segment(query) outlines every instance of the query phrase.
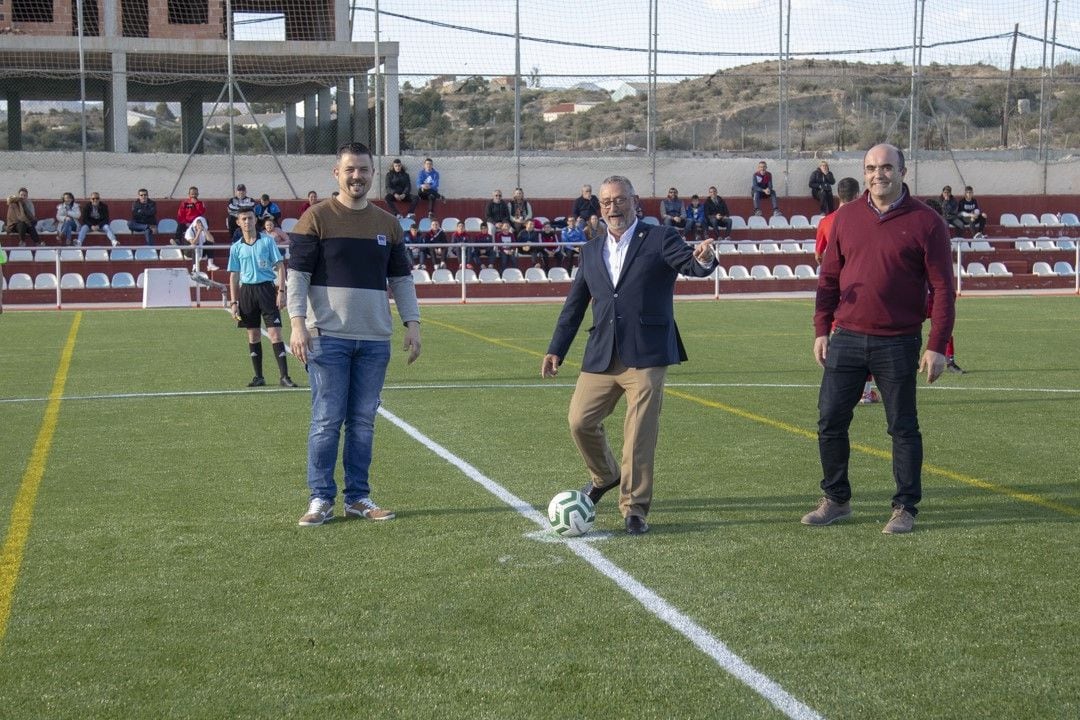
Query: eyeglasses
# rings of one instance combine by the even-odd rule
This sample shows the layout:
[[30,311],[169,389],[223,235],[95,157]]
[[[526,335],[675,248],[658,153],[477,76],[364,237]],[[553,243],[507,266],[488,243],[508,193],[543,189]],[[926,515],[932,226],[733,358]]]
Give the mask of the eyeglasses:
[[609,208],[613,206],[627,206],[630,202],[630,198],[623,196],[619,196],[619,197],[607,199],[601,199],[599,202],[600,206],[604,208]]

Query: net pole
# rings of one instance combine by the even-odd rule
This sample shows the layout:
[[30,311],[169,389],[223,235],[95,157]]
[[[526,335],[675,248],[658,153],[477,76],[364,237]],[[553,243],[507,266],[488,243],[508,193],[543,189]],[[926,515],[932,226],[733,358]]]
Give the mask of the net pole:
[[236,188],[236,163],[234,137],[234,97],[233,93],[234,81],[233,52],[232,44],[233,34],[233,22],[231,0],[225,0],[226,24],[227,78],[229,119],[228,127],[229,143],[230,171],[230,187]]
[[[1041,72],[1040,79],[1039,135],[1038,156],[1045,170],[1046,162],[1046,153],[1047,149],[1045,131],[1045,123],[1047,103],[1047,55],[1048,47],[1050,0],[1044,0],[1044,29],[1042,41]],[[1044,170],[1042,192],[1046,195],[1046,176]]]
[[384,141],[383,124],[387,114],[383,108],[383,95],[380,47],[381,36],[380,19],[381,9],[379,0],[375,0],[374,9],[374,71],[375,93],[374,143],[375,147],[374,154],[379,159],[376,171],[376,181],[379,188],[378,196],[385,194],[384,181],[382,170],[382,159],[385,152],[383,147]]
[[88,196],[87,172],[87,155],[88,151],[87,144],[86,107],[86,81],[85,56],[83,44],[84,29],[83,6],[83,0],[76,0],[77,24],[77,37],[79,68],[80,96],[81,139],[82,155],[82,171],[83,193],[84,198]]
[[521,127],[521,65],[520,0],[515,0],[515,28],[514,32],[515,48],[514,115],[514,146],[515,168],[515,187],[521,187],[521,151],[520,147]]
[[658,56],[659,58],[658,45],[659,35],[658,31],[659,15],[658,8],[659,0],[651,0],[650,16],[651,20],[651,30],[650,71],[648,105],[648,115],[650,122],[649,142],[651,163],[651,194],[655,197],[657,193],[656,176],[657,148],[656,142],[657,124]]

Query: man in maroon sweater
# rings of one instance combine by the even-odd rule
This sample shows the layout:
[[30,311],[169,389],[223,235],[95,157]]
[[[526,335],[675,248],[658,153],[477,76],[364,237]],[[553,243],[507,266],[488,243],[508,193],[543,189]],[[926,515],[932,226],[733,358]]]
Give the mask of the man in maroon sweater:
[[[871,148],[864,157],[865,195],[837,210],[821,266],[816,299],[814,357],[824,370],[819,396],[819,452],[824,475],[820,485],[824,494],[817,508],[801,518],[804,524],[821,526],[851,516],[848,464],[850,454],[849,427],[868,372],[874,375],[884,403],[889,434],[892,438],[893,474],[896,485],[892,515],[882,531],[887,534],[911,532],[921,495],[922,439],[918,423],[916,400],[917,375],[923,371],[931,384],[942,374],[946,363],[944,352],[955,321],[955,298],[948,231],[939,214],[911,196],[902,179],[906,173],[902,151],[884,143]],[[926,315],[928,292],[933,299],[930,335],[920,361],[921,327]]]

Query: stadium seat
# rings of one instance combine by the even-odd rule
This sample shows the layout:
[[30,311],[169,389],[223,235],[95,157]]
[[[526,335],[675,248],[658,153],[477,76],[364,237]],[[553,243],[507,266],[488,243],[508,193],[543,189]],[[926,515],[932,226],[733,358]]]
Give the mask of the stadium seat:
[[110,282],[107,274],[99,272],[89,274],[86,279],[85,284],[87,289],[105,289],[110,287]]
[[1071,239],[1066,238],[1062,238],[1057,241],[1057,245],[1059,250],[1065,250],[1072,251],[1076,250],[1076,243]]
[[548,273],[548,279],[552,282],[566,282],[570,280],[570,275],[563,267],[552,267]]
[[167,218],[159,221],[157,227],[157,233],[161,235],[174,235],[178,227],[178,224],[176,220],[171,218]]
[[1048,213],[1042,213],[1039,218],[1040,224],[1046,227],[1061,227],[1063,224],[1060,219],[1056,214],[1047,212]]
[[721,265],[717,265],[713,276],[721,280],[726,280],[730,279],[727,270]]
[[803,249],[800,243],[792,241],[786,241],[780,244],[780,252],[786,254],[803,254]]
[[85,283],[81,274],[69,272],[63,274],[60,280],[60,286],[62,290],[77,289],[81,289],[85,287]]
[[745,266],[739,265],[733,265],[728,270],[728,275],[730,279],[737,280],[747,280],[751,279],[750,273]]
[[795,277],[801,279],[814,279],[817,277],[817,273],[814,267],[806,264],[799,264],[794,269]]
[[661,223],[658,218],[654,216],[645,216],[642,219],[642,223],[650,225],[657,226]]
[[802,242],[802,249],[804,253],[809,254],[814,254],[816,250],[815,245],[815,241],[810,240]]
[[78,248],[64,248],[60,250],[59,255],[61,262],[81,262],[83,259],[83,251]]
[[1026,227],[1036,227],[1040,225],[1039,218],[1033,213],[1022,213],[1019,219],[1020,225]]
[[1040,261],[1034,263],[1032,269],[1032,273],[1037,276],[1056,276],[1057,274],[1047,262]]
[[114,288],[133,288],[137,287],[135,279],[130,272],[118,272],[113,275],[111,282],[111,286]]
[[506,283],[524,283],[525,279],[520,269],[511,267],[504,270],[502,274],[503,281]]
[[1002,213],[998,224],[1004,227],[1019,227],[1020,223],[1015,214],[1011,213]]
[[740,254],[760,254],[761,251],[757,243],[749,241],[744,242],[739,242],[735,244]]
[[433,271],[432,278],[432,283],[441,284],[454,283],[454,278],[452,272],[446,268],[438,268]]
[[454,280],[459,283],[463,281],[466,283],[475,283],[479,282],[476,272],[471,268],[459,268],[454,275]]
[[8,251],[8,262],[30,262],[34,260],[34,253],[32,250],[23,248],[14,248]]
[[110,253],[110,261],[128,261],[133,259],[133,253],[130,248],[118,247],[113,247]]
[[739,249],[736,244],[729,242],[714,243],[714,248],[718,254],[739,254]]
[[1054,264],[1053,271],[1060,276],[1071,276],[1075,275],[1074,269],[1070,263],[1066,261],[1059,261]]
[[129,234],[131,231],[128,225],[128,220],[119,218],[117,219],[111,220],[109,224],[112,230],[116,234]]
[[819,213],[813,215],[810,219],[810,223],[812,227],[816,229],[821,221],[824,217],[824,215]]
[[968,263],[966,270],[966,274],[971,277],[985,277],[989,275],[989,272],[984,264],[977,262]]
[[87,248],[84,252],[84,259],[89,262],[98,262],[109,261],[110,257],[108,248]]
[[994,277],[1010,277],[1013,275],[1008,270],[1004,263],[1000,262],[991,262],[988,267],[989,274]]
[[413,281],[415,285],[430,284],[432,280],[427,270],[422,268],[416,268],[412,270]]
[[502,283],[502,278],[497,269],[489,267],[481,269],[478,278],[481,283]]
[[287,233],[292,231],[295,227],[298,222],[298,218],[288,217],[290,218],[283,218],[281,222],[281,229]]
[[1051,239],[1043,237],[1035,240],[1035,249],[1042,251],[1054,251],[1058,250],[1056,243]]
[[756,215],[748,218],[747,223],[747,227],[752,230],[763,229],[768,229],[769,225],[765,217]]
[[134,259],[137,261],[156,261],[158,258],[158,253],[156,248],[150,247],[139,247],[134,250]]
[[753,265],[750,270],[751,279],[762,280],[773,279],[772,273],[769,267],[764,265]]
[[429,232],[433,223],[431,218],[424,217],[426,218],[421,218],[417,224],[418,233],[425,234]]
[[174,261],[177,260],[183,260],[184,258],[181,248],[177,247],[162,247],[159,253],[160,260]]
[[781,215],[772,215],[768,221],[768,227],[775,229],[790,229],[790,225],[787,219]]
[[1067,212],[1061,214],[1061,223],[1067,227],[1073,227],[1080,226],[1080,218],[1074,213]]
[[994,246],[988,241],[982,240],[971,241],[971,250],[974,252],[990,252],[994,251]]
[[782,264],[772,267],[772,275],[774,279],[781,280],[794,279],[795,275],[790,266]]
[[747,222],[741,216],[733,215],[729,217],[732,224],[732,230],[743,229],[747,229],[748,227]]
[[441,222],[441,227],[444,232],[451,234],[456,231],[456,226],[459,221],[459,218],[450,216],[445,218]]
[[485,231],[484,222],[481,218],[473,216],[465,218],[464,222],[465,224],[464,228],[467,233],[480,233]]
[[57,259],[57,251],[54,249],[42,248],[44,249],[38,249],[34,251],[34,262],[42,262],[55,263]]
[[34,279],[34,290],[51,290],[57,288],[57,279],[55,274],[51,273],[39,273]]
[[972,243],[966,240],[962,240],[954,238],[952,241],[952,247],[953,251],[959,250],[962,252],[967,252],[972,250]]
[[543,268],[534,266],[526,269],[524,277],[527,282],[549,282],[547,275],[543,269]]
[[792,229],[811,229],[812,226],[809,220],[805,215],[800,214],[796,214],[791,217],[789,224]]
[[1028,240],[1016,240],[1014,243],[1014,248],[1019,251],[1032,251],[1036,249],[1034,241]]
[[26,273],[15,273],[8,279],[7,286],[8,290],[30,290],[34,288],[34,282],[30,275]]
[[759,244],[758,249],[761,253],[768,254],[780,254],[781,250],[779,244],[774,242],[764,242]]

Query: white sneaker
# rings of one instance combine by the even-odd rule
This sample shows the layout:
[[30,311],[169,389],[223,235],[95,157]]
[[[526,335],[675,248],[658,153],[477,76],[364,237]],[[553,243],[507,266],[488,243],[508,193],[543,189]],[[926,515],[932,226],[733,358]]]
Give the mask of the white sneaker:
[[207,265],[207,269],[211,271],[215,271],[220,269],[219,268],[214,262],[208,260]]
[[310,501],[307,513],[300,518],[298,524],[300,526],[319,526],[333,519],[333,503],[325,500],[316,498]]

